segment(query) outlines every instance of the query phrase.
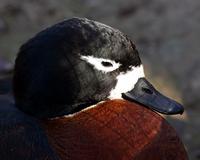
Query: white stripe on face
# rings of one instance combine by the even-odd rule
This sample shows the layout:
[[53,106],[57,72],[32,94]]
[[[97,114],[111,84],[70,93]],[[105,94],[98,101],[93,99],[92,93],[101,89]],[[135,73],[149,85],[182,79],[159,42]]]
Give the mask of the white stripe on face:
[[[117,69],[122,64],[118,63],[117,63],[114,61],[108,59],[93,57],[95,56],[81,56],[81,59],[84,60],[90,64],[96,69],[105,73],[113,71]],[[104,66],[103,67],[102,62],[108,62],[112,64],[112,66]]]
[[125,73],[121,72],[117,77],[117,83],[115,87],[115,88],[112,89],[108,98],[113,99],[122,99],[121,94],[129,91],[132,89],[133,89],[139,78],[145,77],[143,67],[143,65],[141,65],[137,67],[131,67],[133,68]]
[[[143,67],[143,65],[139,65],[141,66],[134,67],[134,66],[129,70],[126,72],[121,72],[116,78],[117,82],[115,87],[111,90],[109,95],[108,98],[111,99],[122,99],[121,94],[129,91],[132,89],[133,89],[139,78],[145,77]],[[93,56],[80,56],[82,60],[83,60],[90,64],[96,69],[105,73],[113,71],[120,67],[121,64],[111,60],[102,58],[98,58]],[[108,62],[112,64],[112,66],[104,66],[103,67],[102,62]]]

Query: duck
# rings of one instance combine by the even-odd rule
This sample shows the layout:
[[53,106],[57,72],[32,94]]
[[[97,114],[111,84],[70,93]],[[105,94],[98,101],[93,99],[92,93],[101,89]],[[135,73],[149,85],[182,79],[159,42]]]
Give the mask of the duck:
[[[170,115],[183,113],[184,109],[181,104],[161,94],[145,77],[143,66],[138,51],[136,47],[129,37],[120,31],[102,23],[84,18],[75,17],[58,23],[43,30],[36,35],[21,46],[18,53],[15,61],[13,81],[13,89],[14,103],[10,103],[1,108],[0,128],[6,131],[0,135],[6,137],[0,142],[6,146],[0,149],[0,152],[4,159],[53,159],[81,159],[85,158],[70,158],[69,151],[78,148],[74,142],[81,140],[83,146],[87,146],[87,140],[93,137],[86,134],[87,139],[82,139],[82,133],[88,133],[87,127],[83,128],[88,122],[87,114],[93,113],[94,118],[103,107],[100,118],[104,121],[111,118],[107,113],[117,114],[110,107],[114,107],[123,116],[124,106],[132,108],[131,111],[142,110],[153,113],[154,116],[158,118],[156,112]],[[64,141],[74,135],[77,135],[73,141],[73,149],[69,145],[69,141]],[[102,159],[116,159],[110,154]],[[82,131],[76,128],[77,124],[81,125]],[[92,122],[98,119],[92,118]],[[131,125],[131,121],[126,123]],[[67,143],[62,145],[62,141]],[[6,132],[11,135],[5,135]],[[14,140],[10,137],[16,137]],[[28,151],[24,153],[23,149]],[[89,156],[84,159],[90,159]],[[26,150],[29,146],[30,150]],[[95,133],[98,135],[95,128]],[[138,117],[136,113],[135,117]]]

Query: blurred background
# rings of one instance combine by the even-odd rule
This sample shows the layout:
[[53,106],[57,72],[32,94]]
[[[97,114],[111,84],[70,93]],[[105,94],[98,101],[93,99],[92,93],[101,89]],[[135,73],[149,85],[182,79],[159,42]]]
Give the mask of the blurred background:
[[99,0],[12,0],[0,0],[0,93],[6,93],[10,88],[10,77],[12,74],[12,67],[18,50],[20,45],[37,33],[48,26],[58,22],[75,16],[82,17],[86,17],[90,19],[96,20],[119,29],[130,37],[136,45],[145,67],[146,76],[150,79],[153,84],[159,88],[162,92],[184,104],[185,108],[185,113],[181,116],[171,116],[166,118],[176,129],[187,149],[191,160],[196,160],[200,159],[200,93],[200,27],[200,0],[175,0],[171,1],[165,0]]

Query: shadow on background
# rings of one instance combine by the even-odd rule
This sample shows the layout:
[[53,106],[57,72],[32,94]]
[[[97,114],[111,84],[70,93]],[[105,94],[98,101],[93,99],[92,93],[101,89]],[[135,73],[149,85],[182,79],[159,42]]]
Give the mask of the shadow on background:
[[[17,51],[20,45],[44,28],[59,21],[76,16],[85,17],[102,22],[120,30],[130,36],[137,47],[140,53],[143,62],[145,66],[145,71],[148,78],[164,93],[183,103],[186,109],[186,115],[178,118],[168,117],[169,122],[174,126],[181,137],[189,152],[190,159],[195,160],[200,159],[200,110],[198,106],[200,102],[199,89],[200,91],[200,49],[199,45],[200,33],[200,25],[199,21],[200,17],[199,11],[200,7],[200,0],[181,0],[181,4],[179,0],[170,1],[166,0],[122,0],[124,1],[116,0],[59,0],[55,1],[43,0],[28,0],[24,1],[14,0],[0,0],[0,68],[6,68],[8,71],[14,63]],[[0,81],[0,89],[3,91],[10,90],[10,74],[5,82]],[[1,77],[5,77],[5,73],[0,71]],[[8,62],[4,64],[4,60]]]

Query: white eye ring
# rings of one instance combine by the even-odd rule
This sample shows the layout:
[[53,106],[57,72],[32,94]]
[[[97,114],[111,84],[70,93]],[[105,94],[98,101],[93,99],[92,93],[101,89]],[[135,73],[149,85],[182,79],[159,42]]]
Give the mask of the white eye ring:
[[[96,69],[106,73],[109,72],[113,71],[120,67],[121,64],[120,63],[116,63],[115,61],[107,59],[94,57],[95,56],[80,56],[80,58],[90,64]],[[112,64],[108,66],[102,64],[104,63],[108,63]]]

